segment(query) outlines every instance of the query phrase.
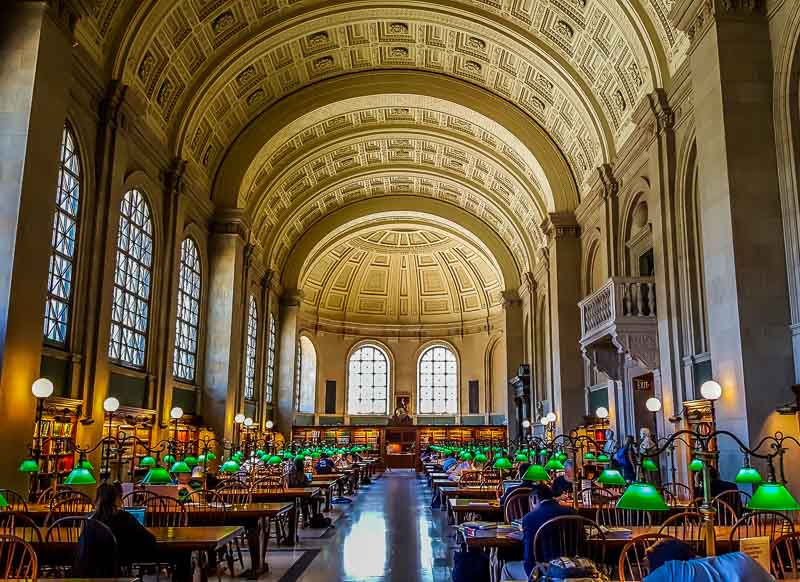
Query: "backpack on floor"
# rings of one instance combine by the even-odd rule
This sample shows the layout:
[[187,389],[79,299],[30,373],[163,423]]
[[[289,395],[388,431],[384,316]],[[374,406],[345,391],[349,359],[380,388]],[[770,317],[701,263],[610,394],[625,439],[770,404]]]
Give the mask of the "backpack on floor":
[[318,514],[313,515],[310,522],[310,527],[314,529],[321,529],[325,528],[330,527],[332,522],[330,518],[326,517],[321,513],[316,513]]
[[531,573],[530,580],[538,582],[608,582],[608,577],[597,567],[593,561],[585,558],[568,558],[562,557],[543,563],[537,564]]
[[490,564],[488,556],[484,553],[478,550],[469,550],[467,551],[456,551],[454,554],[454,565],[452,571],[452,578],[453,582],[484,582],[490,579]]

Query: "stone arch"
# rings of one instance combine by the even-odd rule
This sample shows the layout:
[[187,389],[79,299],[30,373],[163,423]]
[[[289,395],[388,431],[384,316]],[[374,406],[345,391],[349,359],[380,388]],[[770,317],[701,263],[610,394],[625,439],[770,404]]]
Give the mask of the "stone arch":
[[631,277],[637,270],[634,264],[637,259],[637,254],[648,246],[652,249],[652,228],[650,223],[648,205],[650,190],[650,183],[646,178],[640,176],[632,183],[624,204],[621,208],[621,219],[620,224],[621,234],[619,238],[620,250],[619,256],[622,258],[621,273]]

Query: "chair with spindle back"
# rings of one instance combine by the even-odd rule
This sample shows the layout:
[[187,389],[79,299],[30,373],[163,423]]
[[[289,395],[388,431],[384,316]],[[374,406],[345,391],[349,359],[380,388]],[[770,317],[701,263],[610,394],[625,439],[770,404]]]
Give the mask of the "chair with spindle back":
[[255,490],[278,491],[284,491],[286,481],[282,473],[280,474],[268,474],[257,479],[253,484],[252,489]]
[[612,506],[619,497],[608,490],[595,486],[592,487],[587,487],[580,490],[578,496],[579,503],[584,504],[584,499],[588,497],[590,500],[592,506]]
[[749,493],[736,489],[738,490],[727,490],[722,492],[713,498],[712,502],[723,501],[729,505],[739,517],[743,516],[747,511],[746,507],[751,498]]
[[[714,526],[733,526],[739,518],[734,508],[729,504],[721,499],[712,499],[711,506],[715,510],[714,521]],[[703,503],[703,498],[696,498],[692,504],[692,510],[699,510]]]
[[466,470],[462,471],[458,482],[460,486],[479,485],[482,483],[482,472],[477,470]]
[[122,498],[123,507],[129,508],[132,507],[146,507],[148,499],[157,498],[160,496],[153,491],[142,489],[136,489],[124,495]]
[[642,510],[619,509],[613,505],[609,504],[608,505],[597,508],[595,521],[601,525],[608,527],[646,527],[652,525],[652,516],[650,512]]
[[510,523],[515,520],[521,520],[530,510],[530,501],[529,497],[531,489],[527,487],[517,487],[511,491],[506,499],[503,507],[505,522]]
[[670,536],[684,541],[691,546],[696,553],[700,554],[704,553],[705,547],[705,542],[703,536],[703,516],[697,512],[688,511],[673,515],[664,521],[659,529],[658,533]]
[[[52,522],[47,528],[44,540],[46,546],[59,543],[77,544],[89,519],[87,516],[70,515],[70,516],[61,517]],[[55,575],[62,577],[67,575],[71,567],[74,556],[74,551],[67,554],[60,554],[57,556],[50,555],[48,559],[48,566]]]
[[11,489],[0,489],[0,495],[7,501],[7,505],[1,508],[0,511],[5,511],[28,512],[28,507],[26,501],[19,493]]
[[729,539],[732,543],[737,542],[743,538],[760,537],[769,537],[770,543],[783,535],[794,533],[795,531],[794,525],[790,518],[782,513],[774,511],[753,511],[745,514],[738,520],[734,524],[730,532]]
[[47,526],[62,517],[71,516],[84,516],[94,511],[94,504],[88,496],[78,491],[65,491],[58,494],[51,499],[49,511],[45,521],[44,525]]
[[772,542],[770,551],[771,567],[771,571],[777,580],[800,580],[800,533],[794,532],[779,537]]
[[49,487],[41,492],[35,501],[39,504],[49,505],[52,499],[59,493],[66,491],[74,491],[71,487],[67,485],[57,485],[53,487]]
[[661,487],[662,492],[666,498],[670,498],[670,505],[686,504],[692,501],[693,495],[691,489],[686,485],[682,483],[672,482],[666,482]]
[[618,573],[620,582],[641,582],[649,573],[649,565],[647,559],[647,550],[656,543],[662,540],[669,539],[675,539],[668,535],[657,533],[649,533],[634,537],[626,543],[621,552],[618,564]]
[[489,468],[484,468],[482,472],[480,481],[481,487],[490,488],[502,483],[501,473],[497,470]]
[[185,508],[177,499],[169,497],[159,496],[158,497],[147,499],[145,507],[145,525],[152,527],[181,527],[186,526],[187,516]]
[[246,504],[251,502],[252,494],[249,488],[236,485],[232,486],[227,486],[216,489],[215,491],[225,503],[236,504]]
[[[213,490],[197,490],[190,493],[181,503],[186,513],[187,525],[193,527],[208,525],[221,525],[227,523],[228,506],[218,492]],[[229,543],[223,549],[222,547],[216,556],[217,560],[224,559],[228,566],[231,576],[235,575],[233,554]],[[244,563],[238,539],[235,544],[241,569],[244,570]],[[207,559],[206,555],[201,557],[203,560]]]
[[0,513],[0,533],[4,535],[13,535],[33,544],[40,544],[43,542],[40,529],[36,523],[29,515],[18,512],[10,511]]
[[37,555],[32,546],[21,538],[14,536],[3,534],[0,537],[0,579],[6,580],[15,579],[20,579],[35,582],[38,578],[38,560]]
[[599,524],[589,519],[576,515],[567,515],[554,518],[544,523],[536,533],[533,544],[535,562],[545,562],[563,556],[588,558],[598,563],[605,563],[606,538]]

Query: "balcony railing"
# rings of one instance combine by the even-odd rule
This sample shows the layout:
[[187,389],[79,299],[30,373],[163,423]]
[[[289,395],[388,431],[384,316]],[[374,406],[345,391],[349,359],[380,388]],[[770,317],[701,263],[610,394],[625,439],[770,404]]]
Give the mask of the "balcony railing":
[[613,277],[597,290],[578,303],[581,315],[581,339],[582,343],[591,339],[605,332],[608,328],[613,327],[625,322],[634,323],[638,321],[645,322],[655,322],[656,315],[655,279],[650,277]]

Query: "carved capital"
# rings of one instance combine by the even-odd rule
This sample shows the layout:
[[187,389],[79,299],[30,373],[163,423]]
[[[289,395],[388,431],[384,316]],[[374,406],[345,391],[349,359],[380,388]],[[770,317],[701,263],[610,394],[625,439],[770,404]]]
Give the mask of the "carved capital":
[[119,127],[123,125],[122,107],[126,96],[128,86],[117,80],[112,80],[107,87],[105,95],[99,104],[98,111],[101,123],[115,127]]
[[714,22],[724,19],[741,19],[762,16],[766,13],[766,0],[678,0],[673,6],[669,16],[676,28],[685,32],[694,46]]
[[180,158],[174,158],[171,163],[169,169],[164,172],[161,177],[166,193],[182,194],[184,190],[184,179],[186,167],[186,161]]
[[531,293],[535,293],[537,288],[537,284],[535,274],[529,271],[523,274],[523,283],[527,286],[527,290]]
[[648,99],[651,109],[656,120],[655,131],[659,135],[665,131],[672,130],[675,124],[676,118],[675,113],[669,104],[666,93],[663,89],[656,89],[654,92],[648,95]]
[[248,241],[250,237],[251,227],[246,215],[242,209],[228,209],[220,212],[214,217],[211,226],[211,230],[214,234],[229,235],[238,235],[243,241]]
[[577,238],[580,234],[580,228],[575,218],[574,213],[570,212],[558,212],[554,213],[550,213],[546,219],[542,222],[542,230],[549,239]]
[[280,298],[280,302],[282,306],[293,307],[299,307],[302,301],[304,294],[301,289],[286,289]]
[[603,164],[597,168],[602,188],[601,195],[604,200],[608,198],[617,196],[619,192],[619,183],[613,172],[613,167],[609,164]]
[[262,278],[261,283],[264,289],[268,291],[274,288],[278,278],[277,273],[273,270],[267,270]]
[[522,301],[519,294],[516,290],[506,290],[502,292],[503,304],[503,308],[506,309],[521,305]]

